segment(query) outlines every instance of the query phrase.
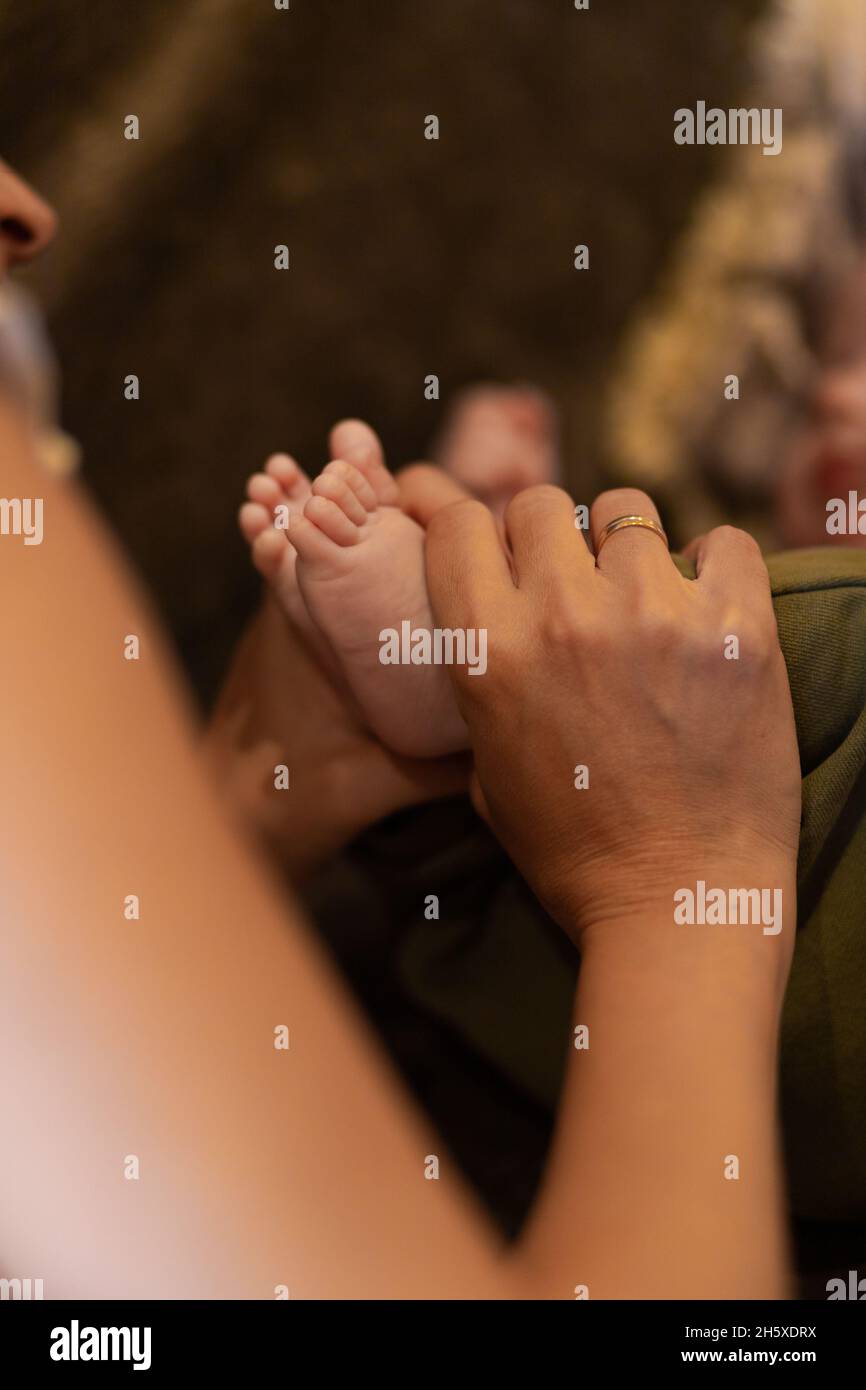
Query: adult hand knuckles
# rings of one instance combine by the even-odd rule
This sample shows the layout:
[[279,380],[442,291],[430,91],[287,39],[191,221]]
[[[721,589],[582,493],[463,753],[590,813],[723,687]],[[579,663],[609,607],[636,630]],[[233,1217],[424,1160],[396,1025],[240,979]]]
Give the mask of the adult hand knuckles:
[[631,621],[632,635],[636,635],[641,642],[667,646],[674,642],[685,644],[688,629],[684,621],[684,615],[670,603],[666,603],[663,596],[652,595],[638,600],[638,605]]
[[760,561],[763,568],[763,557],[760,547],[754,537],[749,533],[741,529],[725,524],[715,529],[712,534],[722,543],[726,550],[741,557]]
[[538,484],[522,490],[511,499],[506,510],[506,526],[515,524],[532,517],[545,513],[565,499],[571,508],[570,501],[563,490],[551,484]]

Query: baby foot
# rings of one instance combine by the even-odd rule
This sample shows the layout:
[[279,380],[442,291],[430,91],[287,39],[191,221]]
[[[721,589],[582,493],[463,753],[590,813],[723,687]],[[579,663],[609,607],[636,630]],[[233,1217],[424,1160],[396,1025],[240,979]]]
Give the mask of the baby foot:
[[452,411],[433,453],[442,468],[501,518],[510,500],[518,492],[533,485],[559,482],[560,471],[555,410],[548,397],[533,387],[484,386],[470,389],[463,394]]
[[292,514],[288,537],[297,549],[296,579],[310,615],[337,655],[345,678],[369,724],[381,741],[399,754],[433,758],[468,746],[467,729],[457,708],[447,672],[442,666],[384,665],[380,662],[381,630],[397,629],[408,619],[412,629],[432,631],[435,625],[427,596],[423,529],[397,506],[398,489],[381,459],[375,435],[356,422],[347,422],[332,434],[332,443],[343,443],[355,461],[342,458],[330,462],[314,483],[302,514]]

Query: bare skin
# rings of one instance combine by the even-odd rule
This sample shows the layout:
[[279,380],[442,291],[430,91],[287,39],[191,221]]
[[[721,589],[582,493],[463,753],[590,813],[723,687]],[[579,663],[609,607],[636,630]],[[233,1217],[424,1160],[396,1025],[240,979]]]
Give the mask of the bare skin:
[[[580,1112],[566,1110],[530,1245],[503,1256],[446,1158],[438,1184],[424,1182],[424,1157],[444,1150],[414,1113],[290,904],[278,900],[257,862],[231,832],[193,753],[194,735],[157,633],[100,529],[68,492],[44,485],[51,524],[37,562],[21,546],[0,549],[5,591],[19,596],[4,616],[2,638],[10,675],[0,749],[8,788],[2,838],[24,894],[7,917],[0,1003],[8,1043],[24,1061],[0,1081],[9,1137],[2,1159],[4,1258],[9,1269],[40,1269],[51,1295],[270,1297],[279,1283],[301,1296],[571,1297],[574,1285],[587,1282],[595,1295],[778,1296],[785,1288],[774,1150],[772,1059],[780,981],[779,956],[704,944],[693,953],[669,950],[649,936],[656,909],[605,898],[609,938],[629,943],[615,969],[607,947],[586,954],[576,1015],[597,1024],[627,1012],[628,1030],[664,981],[670,1013],[655,1084],[669,1099],[699,1038],[701,1086],[713,1105],[672,1104],[648,1134],[634,1124],[648,1103],[628,1042],[599,1049],[597,1085],[582,1075]],[[560,879],[561,861],[528,827],[504,830],[506,842],[543,893],[555,875],[563,913],[582,899]],[[485,795],[496,807],[524,759],[492,726],[480,741]],[[631,1236],[621,1230],[624,1189],[604,1174],[622,1170],[626,1129],[636,1164],[659,1152],[677,1159],[661,1186],[646,1177],[629,1198]],[[738,1144],[751,1165],[731,1222],[730,1189],[717,1178],[698,1180],[709,1139],[727,1153]],[[33,477],[25,439],[7,419],[0,435],[3,484],[8,494],[25,493]],[[568,663],[550,661],[553,715],[543,736],[554,751],[573,715]],[[561,843],[566,802],[537,790],[550,843]],[[649,1258],[641,1231],[665,1220],[667,1264]],[[691,1222],[690,1190],[714,1233],[712,1263]],[[121,643],[129,631],[142,636],[142,662],[124,662]],[[432,555],[431,587],[441,606],[445,575],[440,552]],[[141,896],[141,921],[125,921],[122,904],[130,891]],[[125,1183],[123,1163],[138,1154],[143,1179]],[[290,1027],[290,1052],[274,1051],[273,1029]],[[687,881],[696,864],[693,844],[675,872]],[[611,1092],[621,1096],[619,1130],[610,1128]],[[717,1028],[734,1030],[737,1046],[718,1048]],[[721,1001],[738,999],[736,1027]],[[640,1054],[647,1068],[647,1027],[640,1029]],[[465,555],[461,516],[451,532]],[[780,870],[773,857],[763,863],[764,877]]]
[[500,518],[514,495],[528,487],[559,482],[561,473],[557,437],[557,422],[553,403],[540,391],[529,386],[517,387],[489,384],[474,387],[464,392],[447,419],[433,453],[442,467],[465,491],[483,502]]
[[[6,787],[0,811],[5,856],[19,886],[0,933],[0,1005],[4,1047],[19,1060],[0,1075],[0,1101],[6,1121],[0,1178],[4,1273],[39,1271],[49,1297],[273,1297],[276,1285],[288,1285],[294,1297],[430,1297],[514,1292],[514,1285],[441,1144],[415,1112],[310,935],[296,903],[280,898],[263,867],[232,828],[196,754],[197,731],[161,637],[106,534],[72,490],[37,475],[27,436],[0,406],[0,475],[5,496],[32,496],[35,481],[45,502],[46,532],[43,546],[0,545],[3,604],[0,632],[7,672],[0,749]],[[440,1153],[444,1170],[438,1184],[424,1181],[425,1155]],[[140,636],[141,660],[123,660],[124,637]],[[138,1155],[141,1180],[124,1180],[125,1156]],[[140,898],[140,921],[123,917],[128,894]],[[289,1027],[289,1051],[274,1048],[274,1029]]]
[[[466,791],[470,771],[467,758],[406,759],[388,750],[370,732],[348,690],[330,663],[322,659],[320,644],[308,640],[309,621],[304,613],[302,631],[289,619],[270,590],[241,640],[205,734],[205,749],[223,795],[245,829],[267,846],[276,864],[300,885],[364,830],[398,809]],[[280,764],[290,769],[291,795],[275,788],[275,768]]]
[[260,572],[267,578],[282,608],[311,639],[328,666],[340,673],[374,735],[396,752],[411,757],[437,757],[468,748],[467,732],[442,667],[383,666],[380,660],[380,633],[408,621],[413,629],[433,627],[424,571],[424,531],[399,505],[399,489],[384,464],[380,443],[370,428],[357,421],[344,421],[332,431],[331,446],[336,456],[311,484],[295,463],[279,456],[270,460],[263,475],[254,475],[247,484],[248,502],[241,510],[239,521]]
[[[247,500],[239,514],[240,528],[251,549],[251,558],[284,612],[307,638],[334,679],[345,688],[373,733],[394,752],[416,758],[439,757],[468,747],[467,733],[444,669],[433,666],[382,666],[380,634],[409,622],[411,630],[434,628],[424,572],[424,530],[403,505],[398,486],[387,469],[379,437],[362,421],[345,420],[332,430],[329,442],[332,459],[312,483],[291,457],[277,453],[247,482]],[[514,493],[531,484],[554,481],[559,472],[552,408],[541,394],[526,388],[484,387],[465,393],[450,416],[441,441],[442,466],[463,494],[489,498],[499,516]]]
[[[661,568],[638,591],[614,571],[629,549],[600,567],[612,588],[590,590],[585,558],[565,547],[565,494],[532,496],[507,518],[517,577],[513,583],[490,512],[464,500],[432,515],[426,554],[434,612],[450,623],[470,614],[490,624],[502,659],[492,680],[457,684],[457,698],[473,739],[484,806],[516,861],[585,951],[576,1017],[589,1019],[600,1045],[573,1057],[565,1109],[530,1236],[506,1255],[468,1196],[440,1140],[417,1115],[309,934],[297,905],[281,896],[212,793],[186,697],[155,624],[111,541],[75,489],[38,473],[31,430],[0,392],[0,491],[45,500],[45,539],[37,548],[5,536],[0,547],[5,718],[0,724],[0,831],[10,884],[0,942],[0,1017],[8,1066],[0,1070],[0,1106],[6,1123],[0,1170],[4,1274],[40,1273],[49,1297],[270,1298],[283,1286],[295,1297],[571,1298],[578,1283],[597,1296],[777,1297],[787,1289],[773,1109],[773,1058],[788,936],[758,952],[751,937],[671,936],[666,889],[708,863],[706,835],[714,831],[713,876],[723,883],[748,871],[789,886],[793,805],[789,713],[756,557],[719,572],[711,537],[703,545],[707,600],[674,648],[674,663],[642,669],[627,656],[670,630],[674,589]],[[657,739],[660,710],[677,777],[646,782],[633,862],[654,864],[644,902],[614,891],[623,863],[611,861],[617,805],[633,805],[634,760],[616,755],[624,715],[639,748]],[[730,604],[747,610],[761,660],[749,660],[717,710],[719,670],[707,661],[707,641]],[[561,793],[558,774],[578,738],[605,769],[596,857],[587,850],[594,831]],[[575,691],[594,692],[582,645],[598,664],[602,631],[611,677],[605,696],[576,709]],[[658,828],[673,809],[677,827],[687,798],[701,810],[694,833],[660,841]],[[753,766],[761,760],[780,797],[752,817]],[[720,754],[735,729],[739,753],[720,784],[704,750],[709,736]],[[743,1156],[745,1182],[723,1184],[717,1166],[731,1148]],[[560,599],[581,595],[579,644]],[[440,1180],[424,1181],[425,1160],[440,1157]],[[139,660],[123,657],[128,634],[140,637]],[[289,1028],[289,1050],[274,1047],[280,1027]],[[545,716],[520,723],[520,707]]]
[[[294,459],[278,452],[250,480],[238,520],[256,568],[266,582],[264,603],[241,639],[206,733],[206,745],[221,786],[244,825],[272,851],[278,864],[300,883],[367,827],[402,807],[467,790],[469,765],[464,757],[404,758],[392,752],[372,734],[334,650],[309,613],[297,580],[297,551],[273,522],[281,505],[289,515],[300,513],[313,493],[309,479]],[[456,480],[467,473],[502,497],[514,483],[514,456],[527,454],[523,470],[534,481],[553,481],[559,467],[548,425],[549,411],[537,412],[538,393],[529,393],[533,419],[526,418],[527,392],[512,388],[487,388],[461,396],[444,431],[440,471],[414,464],[396,475],[400,510],[424,528],[431,482],[436,505],[470,495]],[[383,484],[384,456],[379,438],[364,423],[347,419],[331,430],[328,449]],[[299,794],[288,800],[274,788],[274,766],[287,765]],[[372,601],[385,578],[384,605],[393,558],[389,556],[387,572],[370,571]],[[431,622],[422,563],[412,545],[425,612]],[[458,719],[450,685],[446,681],[445,695]]]
[[[583,962],[574,1018],[589,1028],[590,1049],[572,1057],[548,1178],[527,1235],[527,1251],[543,1264],[555,1255],[557,1214],[581,1235],[594,1296],[726,1296],[782,1296],[787,1287],[788,1258],[776,1123],[775,1062],[780,1008],[794,943],[800,782],[793,714],[763,560],[752,538],[724,526],[693,544],[698,580],[684,581],[655,537],[636,529],[611,536],[596,562],[575,528],[571,500],[557,489],[541,487],[519,494],[507,509],[508,564],[491,514],[476,502],[457,501],[429,517],[427,567],[434,612],[443,625],[488,625],[493,656],[487,678],[474,682],[457,666],[451,671],[474,749],[479,807],[550,911],[581,948]],[[720,888],[767,887],[781,891],[786,921],[779,935],[764,935],[760,926],[677,926],[672,910],[675,892],[699,878]],[[590,514],[594,544],[607,521],[627,513],[659,518],[649,496],[622,489],[600,496]],[[728,633],[740,634],[740,659],[727,662],[722,650]],[[725,1181],[722,1167],[732,1154],[742,1163],[742,1181]],[[576,763],[589,767],[591,788],[576,790],[571,775]]]
[[803,422],[781,460],[776,487],[776,514],[783,545],[792,547],[829,545],[864,546],[866,538],[858,529],[840,534],[828,529],[827,503],[842,498],[847,504],[850,491],[862,499],[866,490],[866,257],[862,256],[853,270],[849,272],[831,304],[819,350],[815,380]]
[[57,219],[53,209],[8,165],[0,159],[0,282],[9,270],[30,260],[50,244],[56,233]]

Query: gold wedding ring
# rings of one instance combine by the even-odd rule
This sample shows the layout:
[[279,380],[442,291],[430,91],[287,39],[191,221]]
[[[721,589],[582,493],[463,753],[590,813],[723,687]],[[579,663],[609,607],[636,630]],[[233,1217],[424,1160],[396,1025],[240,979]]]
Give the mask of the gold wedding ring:
[[603,528],[599,535],[596,547],[595,554],[597,560],[606,541],[617,531],[630,527],[636,527],[649,530],[659,537],[666,547],[669,548],[667,536],[659,524],[652,519],[638,515],[624,515],[614,519]]

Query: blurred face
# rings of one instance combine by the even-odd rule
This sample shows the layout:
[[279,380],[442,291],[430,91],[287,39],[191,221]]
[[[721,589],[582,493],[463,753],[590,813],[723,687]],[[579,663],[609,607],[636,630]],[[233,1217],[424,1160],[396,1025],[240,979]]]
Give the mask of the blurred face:
[[0,284],[4,279],[13,266],[33,258],[52,241],[56,230],[57,220],[54,211],[0,159]]
[[783,542],[791,546],[839,544],[851,546],[866,546],[866,536],[855,534],[836,536],[827,533],[827,504],[833,499],[847,499],[850,491],[866,498],[866,256],[857,270],[851,275],[831,315],[822,356],[822,364],[813,388],[809,420],[795,442],[782,467],[777,501]]

